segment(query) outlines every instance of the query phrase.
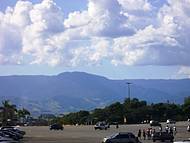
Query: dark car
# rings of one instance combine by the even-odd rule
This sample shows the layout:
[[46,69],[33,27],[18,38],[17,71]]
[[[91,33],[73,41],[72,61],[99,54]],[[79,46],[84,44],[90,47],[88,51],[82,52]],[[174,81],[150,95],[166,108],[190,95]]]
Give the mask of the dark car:
[[0,143],[20,143],[17,141],[15,141],[10,138],[0,136]]
[[117,133],[110,136],[104,138],[102,142],[103,143],[141,143],[138,139],[138,137],[134,137],[136,136],[132,133],[128,132],[119,132],[121,133]]
[[15,134],[9,131],[5,130],[1,130],[0,133],[2,137],[7,137],[17,141],[21,139],[20,136],[18,136]]
[[25,131],[23,131],[16,127],[10,126],[4,126],[0,128],[0,130],[10,130],[17,133],[24,135],[26,134]]
[[55,124],[50,125],[49,129],[50,127],[50,130],[63,130],[64,129],[62,125],[60,124],[55,123]]
[[150,126],[161,126],[161,124],[157,121],[151,120],[150,122]]
[[152,135],[152,139],[154,143],[156,140],[159,140],[163,142],[167,140],[168,141],[169,141],[173,142],[174,138],[173,134],[166,132],[156,132]]

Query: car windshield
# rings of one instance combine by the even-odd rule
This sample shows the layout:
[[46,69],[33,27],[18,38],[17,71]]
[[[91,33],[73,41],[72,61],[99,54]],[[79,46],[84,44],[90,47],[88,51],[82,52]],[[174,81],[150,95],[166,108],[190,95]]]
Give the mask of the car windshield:
[[108,137],[110,138],[114,138],[119,134],[117,133],[118,134],[113,134],[110,136]]

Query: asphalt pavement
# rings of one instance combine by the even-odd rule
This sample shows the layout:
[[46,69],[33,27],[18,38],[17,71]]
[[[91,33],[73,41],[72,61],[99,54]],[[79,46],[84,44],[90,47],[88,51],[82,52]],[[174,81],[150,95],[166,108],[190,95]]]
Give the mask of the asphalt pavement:
[[[62,131],[51,131],[50,132],[49,127],[45,126],[39,127],[35,126],[29,127],[24,127],[22,128],[25,132],[26,130],[26,135],[24,139],[23,140],[24,143],[101,143],[102,139],[106,136],[119,132],[131,132],[135,134],[137,137],[138,130],[141,129],[141,130],[145,129],[150,128],[150,124],[137,124],[135,125],[119,125],[119,126],[118,130],[115,125],[111,125],[110,129],[106,130],[94,130],[93,126],[64,126],[64,130]],[[190,138],[190,132],[187,132],[186,130],[188,123],[186,122],[177,122],[175,125],[176,126],[177,130],[177,134],[175,136],[175,140],[180,141],[178,140],[183,140],[189,138]],[[145,140],[141,139],[142,143],[152,143],[152,140]],[[166,126],[166,123],[162,123],[163,129],[163,131]],[[159,128],[157,127],[153,127],[154,129],[159,130]],[[170,125],[170,126],[174,126],[174,125]]]

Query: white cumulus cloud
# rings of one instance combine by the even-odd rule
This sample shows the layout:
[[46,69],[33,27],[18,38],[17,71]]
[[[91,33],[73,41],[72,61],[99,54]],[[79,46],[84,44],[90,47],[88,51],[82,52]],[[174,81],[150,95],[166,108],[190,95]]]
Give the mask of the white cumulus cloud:
[[114,58],[114,63],[118,63],[130,65],[138,64],[139,65],[189,65],[190,58],[189,53],[190,53],[190,49],[188,45],[190,44],[190,36],[189,32],[190,28],[189,26],[190,18],[188,12],[190,9],[189,1],[183,0],[182,1],[178,0],[174,1],[170,0],[168,5],[165,5],[158,11],[156,20],[159,22],[156,24],[152,23],[144,28],[138,30],[133,36],[115,38],[114,43],[113,50],[115,51]]
[[88,0],[87,9],[80,11],[71,12],[68,16],[64,16],[63,10],[52,0],[44,0],[37,4],[27,1],[22,1],[18,1],[14,7],[8,7],[5,12],[0,12],[0,64],[46,64],[54,66],[56,65],[75,66],[86,64],[100,64],[105,60],[106,60],[115,65],[121,64],[126,65],[175,65],[190,66],[190,47],[190,0],[168,0],[163,6],[159,7],[154,6],[147,0]]
[[190,77],[190,67],[189,67],[184,66],[180,68],[178,72],[178,75],[184,75],[188,77],[189,79]]

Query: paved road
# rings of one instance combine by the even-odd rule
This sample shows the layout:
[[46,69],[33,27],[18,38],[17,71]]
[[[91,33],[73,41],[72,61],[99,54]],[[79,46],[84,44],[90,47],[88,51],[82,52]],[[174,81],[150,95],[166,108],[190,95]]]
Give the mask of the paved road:
[[[106,130],[98,130],[94,131],[93,126],[65,126],[64,130],[62,131],[49,131],[49,127],[22,127],[24,128],[22,129],[26,131],[26,135],[23,141],[25,143],[101,143],[101,141],[104,137],[112,134],[118,132],[133,132],[136,136],[139,129],[146,129],[150,127],[149,125],[145,124],[141,124],[139,125],[125,125],[119,126],[119,129],[116,129],[115,126],[111,126],[111,128],[105,131]],[[181,140],[186,139],[190,137],[190,133],[187,132],[186,129],[188,123],[186,122],[178,122],[176,125],[177,129],[177,133],[175,137],[175,140]],[[150,140],[140,140],[144,143],[152,143],[152,141]],[[163,124],[163,129],[166,125],[167,124]]]

